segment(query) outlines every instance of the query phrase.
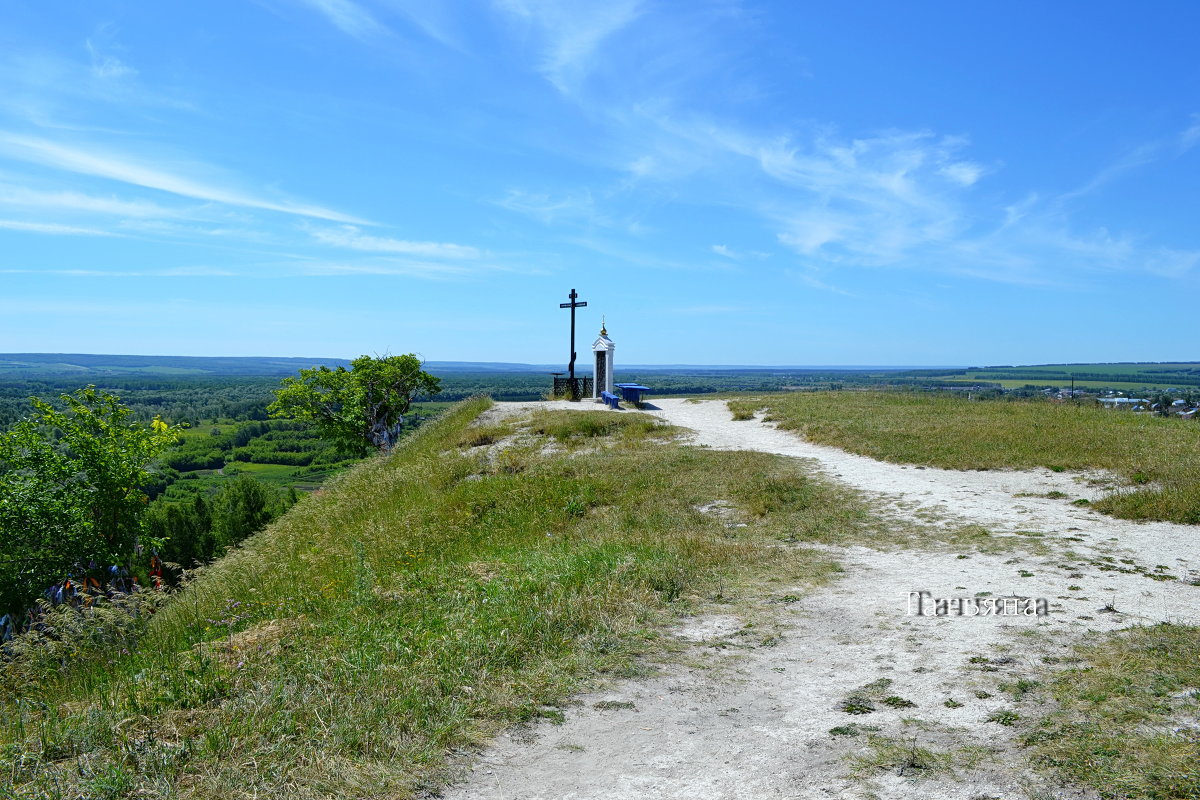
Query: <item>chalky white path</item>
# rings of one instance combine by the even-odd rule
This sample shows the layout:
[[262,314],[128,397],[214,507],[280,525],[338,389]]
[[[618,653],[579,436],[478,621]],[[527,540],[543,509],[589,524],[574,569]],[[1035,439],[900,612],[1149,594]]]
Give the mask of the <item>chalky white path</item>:
[[[481,754],[464,780],[444,795],[455,800],[627,798],[1019,798],[1050,790],[1057,798],[1092,797],[1081,789],[1049,785],[1029,768],[1027,754],[1015,745],[1016,730],[986,721],[994,711],[1010,708],[1029,718],[1038,706],[1013,702],[997,685],[1046,669],[1044,658],[1059,656],[1083,633],[1166,619],[1200,621],[1200,586],[1099,570],[1088,562],[1108,553],[1150,566],[1165,564],[1181,576],[1200,565],[1196,527],[1116,521],[1067,502],[1012,495],[1064,491],[1072,498],[1093,496],[1074,476],[1049,472],[959,472],[892,465],[809,443],[757,420],[734,422],[723,403],[661,400],[654,414],[693,431],[692,443],[719,449],[749,449],[805,459],[808,466],[881,499],[898,515],[912,515],[921,509],[997,531],[1042,531],[1056,554],[1047,558],[907,551],[883,552],[863,547],[828,549],[847,571],[841,580],[781,609],[783,636],[774,642],[731,615],[695,619],[676,632],[697,643],[693,656],[707,667],[673,666],[649,680],[619,682],[603,692],[579,697],[562,725],[543,724],[506,733]],[[831,736],[830,729],[853,723],[878,727],[878,734],[947,753],[968,745],[985,749],[974,761],[959,755],[955,775],[923,775],[921,770],[877,769],[854,780],[846,757],[869,752],[862,737]],[[908,616],[907,592],[923,589],[939,597],[968,597],[980,592],[1049,598],[1052,612],[1047,619]],[[917,707],[851,716],[838,709],[847,694],[882,677],[893,681],[886,692],[913,701]],[[633,708],[595,709],[602,700],[633,704]],[[502,403],[499,413],[516,413],[523,405]],[[992,659],[988,664],[970,663],[978,655]],[[1111,602],[1121,614],[1102,611]],[[1084,539],[1055,543],[1066,535]],[[948,709],[947,698],[963,705]]]
[[[1109,554],[1115,549],[1125,549],[1147,566],[1167,565],[1172,573],[1185,577],[1191,571],[1200,579],[1200,527],[1113,519],[1070,502],[1077,499],[1097,500],[1105,490],[1088,486],[1087,475],[1054,472],[1044,469],[1024,471],[959,471],[891,464],[825,446],[816,445],[759,420],[734,422],[724,402],[689,403],[685,400],[669,399],[656,402],[661,410],[650,412],[695,432],[691,442],[716,449],[759,451],[814,460],[824,473],[844,483],[889,501],[892,510],[907,516],[920,508],[959,522],[979,524],[997,531],[1032,531],[1084,538],[1086,543]],[[1046,494],[1053,491],[1063,492],[1068,498],[1056,500],[1022,495]]]

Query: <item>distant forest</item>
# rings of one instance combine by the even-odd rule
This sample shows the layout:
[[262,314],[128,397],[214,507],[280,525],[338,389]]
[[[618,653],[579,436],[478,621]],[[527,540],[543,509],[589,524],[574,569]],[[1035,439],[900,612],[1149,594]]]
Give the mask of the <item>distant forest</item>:
[[[135,356],[67,354],[0,354],[0,430],[28,413],[27,398],[34,395],[48,399],[91,383],[118,395],[146,421],[159,414],[170,423],[184,422],[194,427],[215,421],[262,421],[280,379],[308,366],[348,366],[345,359]],[[703,394],[716,392],[833,389],[864,387],[1030,390],[1068,386],[1072,379],[1086,388],[1130,391],[1200,387],[1200,362],[1152,363],[1070,364],[952,368],[733,367],[679,366],[617,368],[616,379],[650,385],[653,395]],[[448,403],[484,393],[498,400],[532,400],[544,397],[551,387],[551,367],[522,364],[429,361],[425,368],[442,379],[442,391],[435,400]]]
[[[152,534],[167,541],[161,557],[186,566],[207,562],[275,518],[307,492],[358,460],[300,421],[269,419],[266,409],[282,379],[312,365],[347,366],[349,361],[333,359],[161,357],[60,354],[0,354],[0,432],[29,414],[31,395],[50,401],[90,384],[116,395],[144,422],[160,416],[166,423],[186,425],[182,441],[163,456],[153,485],[144,487],[152,499],[146,518]],[[639,367],[616,371],[617,380],[646,384],[654,396],[749,391],[800,391],[884,388],[919,390],[973,390],[979,395],[1040,395],[1048,389],[1066,387],[1072,379],[1090,391],[1116,390],[1134,392],[1175,389],[1190,396],[1200,384],[1200,363],[1175,363],[1060,365],[911,369],[814,367]],[[534,400],[546,396],[552,385],[551,368],[526,365],[427,361],[426,369],[441,378],[442,391],[434,398],[419,398],[405,422],[412,429],[439,413],[449,403],[475,395],[489,395],[498,400]]]

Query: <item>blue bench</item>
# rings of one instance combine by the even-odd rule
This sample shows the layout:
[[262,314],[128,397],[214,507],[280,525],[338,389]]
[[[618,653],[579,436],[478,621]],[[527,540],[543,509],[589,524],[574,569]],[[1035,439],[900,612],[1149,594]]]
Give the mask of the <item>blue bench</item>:
[[619,383],[614,385],[620,389],[622,395],[625,400],[636,405],[642,402],[642,393],[650,391],[649,387],[638,384],[630,383]]
[[616,395],[607,391],[601,391],[601,398],[606,405],[615,410],[619,410],[619,402],[620,398]]

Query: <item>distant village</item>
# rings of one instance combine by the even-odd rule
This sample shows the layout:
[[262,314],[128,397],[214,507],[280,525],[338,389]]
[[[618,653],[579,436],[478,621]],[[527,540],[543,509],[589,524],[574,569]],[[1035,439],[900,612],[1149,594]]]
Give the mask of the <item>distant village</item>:
[[[1182,392],[1170,389],[1152,397],[1137,397],[1127,396],[1120,392],[1108,392],[1102,395],[1087,394],[1081,390],[1075,390],[1074,397],[1093,397],[1103,407],[1115,410],[1125,410],[1135,413],[1150,413],[1165,417],[1176,416],[1188,419],[1200,419],[1196,412],[1200,406],[1200,394],[1193,390]],[[1060,399],[1071,399],[1073,393],[1069,390],[1055,394]]]
[[947,383],[919,386],[918,391],[965,393],[970,399],[1044,397],[1052,401],[1096,404],[1107,409],[1129,413],[1200,420],[1200,389],[1193,387],[1185,389],[1174,388],[1128,393],[1113,389],[1074,389],[1050,386],[1039,386],[1031,384],[1016,388],[1006,388],[990,383],[968,385]]
[[1090,400],[1105,408],[1133,413],[1150,414],[1165,417],[1172,417],[1176,416],[1187,419],[1200,419],[1197,412],[1200,407],[1200,392],[1194,389],[1182,390],[1170,389],[1141,396],[1130,396],[1122,392],[1110,390],[1102,392],[1090,391],[1082,389],[1058,389],[1048,388],[1042,390],[1045,395],[1054,399],[1068,401]]

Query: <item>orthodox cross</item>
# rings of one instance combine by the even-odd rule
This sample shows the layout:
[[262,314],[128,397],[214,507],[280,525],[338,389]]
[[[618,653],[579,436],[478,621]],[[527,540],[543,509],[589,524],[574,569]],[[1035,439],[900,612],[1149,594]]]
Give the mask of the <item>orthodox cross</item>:
[[578,307],[586,307],[588,302],[577,302],[578,295],[574,287],[568,296],[571,302],[567,303],[560,303],[560,308],[571,308],[570,346],[569,379],[574,382],[574,367],[576,359],[575,344],[575,309]]

